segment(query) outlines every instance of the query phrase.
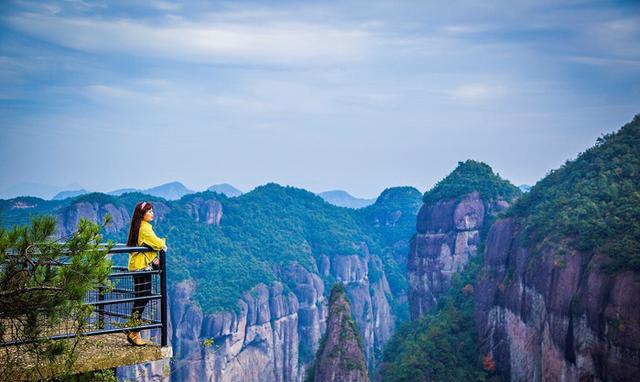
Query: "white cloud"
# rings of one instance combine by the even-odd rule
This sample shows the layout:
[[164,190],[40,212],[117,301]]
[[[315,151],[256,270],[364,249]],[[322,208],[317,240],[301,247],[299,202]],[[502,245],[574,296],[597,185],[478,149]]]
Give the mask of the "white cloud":
[[366,30],[341,28],[330,25],[282,21],[253,24],[186,21],[178,18],[169,18],[162,23],[152,24],[129,19],[104,20],[100,19],[61,17],[31,13],[23,13],[7,19],[7,24],[23,32],[62,46],[93,53],[111,53],[174,60],[182,62],[251,64],[262,65],[282,64],[287,65],[327,65],[358,60],[366,55],[373,44]]
[[485,32],[491,30],[491,27],[487,25],[457,24],[459,25],[447,25],[442,28],[442,31],[447,34],[457,35],[458,34],[471,34]]
[[466,84],[445,92],[447,95],[455,99],[468,102],[476,102],[496,99],[505,95],[507,90],[501,86],[482,84]]

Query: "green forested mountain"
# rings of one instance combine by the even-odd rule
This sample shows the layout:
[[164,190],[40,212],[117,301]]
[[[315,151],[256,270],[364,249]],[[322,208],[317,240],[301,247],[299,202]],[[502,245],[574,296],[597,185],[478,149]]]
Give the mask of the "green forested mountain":
[[[400,326],[385,348],[382,362],[379,367],[378,378],[383,381],[404,382],[428,380],[443,381],[482,381],[489,375],[483,370],[477,344],[477,333],[473,319],[474,293],[475,280],[483,258],[479,255],[472,259],[462,272],[453,276],[450,287],[446,295],[438,299],[437,306],[416,321],[406,322]],[[453,200],[460,201],[472,192],[478,192],[487,207],[499,201],[513,202],[521,193],[519,189],[493,172],[492,168],[484,163],[471,160],[459,163],[455,170],[423,195],[424,207],[432,206],[441,201]],[[476,253],[481,254],[488,229],[496,216],[492,213],[487,213],[480,231],[480,241]]]
[[526,229],[525,237],[533,244],[540,244],[544,238],[547,244],[552,243],[562,250],[562,240],[582,251],[591,251],[608,256],[609,260],[608,268],[612,271],[631,270],[640,271],[640,193],[640,114],[632,120],[618,131],[599,138],[595,146],[587,150],[574,160],[568,161],[560,168],[551,172],[534,186],[511,210],[511,216],[522,218]]
[[[515,218],[523,227],[521,242],[534,250],[541,245],[553,246],[555,253],[564,254],[568,246],[606,256],[609,260],[606,267],[612,272],[630,270],[639,272],[640,265],[640,115],[617,131],[599,138],[596,145],[549,174],[518,199],[504,215]],[[467,381],[495,379],[496,363],[490,358],[481,359],[477,351],[476,324],[473,320],[474,291],[482,258],[478,256],[462,273],[455,276],[447,296],[439,301],[437,308],[416,322],[406,323],[400,327],[385,349],[383,361],[378,374],[385,381],[409,381],[424,380],[425,376],[438,381]],[[477,187],[483,197],[493,197],[505,192],[516,195],[512,188],[496,177],[488,176],[489,172],[481,163],[468,161],[463,163],[451,174],[424,195],[424,203],[433,203],[443,198],[458,198]]]
[[[416,213],[420,203],[420,194],[418,190],[408,187],[391,188],[384,191],[376,203],[364,209],[355,210],[331,205],[318,196],[306,190],[269,183],[237,197],[230,198],[214,192],[205,192],[186,195],[176,202],[138,193],[128,193],[118,196],[95,193],[55,202],[34,198],[24,198],[0,201],[3,225],[26,224],[32,215],[62,213],[65,209],[82,202],[99,205],[111,204],[130,212],[138,201],[145,200],[166,206],[169,211],[162,214],[158,205],[154,229],[159,236],[167,237],[169,248],[170,283],[192,278],[197,284],[195,297],[206,312],[233,308],[241,294],[261,282],[269,283],[276,278],[277,269],[294,261],[317,273],[316,258],[322,254],[329,256],[359,254],[359,244],[365,242],[371,253],[378,254],[391,275],[390,282],[392,290],[401,292],[406,289],[402,260],[395,257],[397,251],[406,257],[408,243],[396,243],[410,237],[414,229]],[[219,225],[195,221],[191,211],[203,201],[218,201],[222,209],[222,217]],[[105,236],[118,242],[126,241],[128,222],[121,229]],[[16,203],[25,208],[16,208]]]

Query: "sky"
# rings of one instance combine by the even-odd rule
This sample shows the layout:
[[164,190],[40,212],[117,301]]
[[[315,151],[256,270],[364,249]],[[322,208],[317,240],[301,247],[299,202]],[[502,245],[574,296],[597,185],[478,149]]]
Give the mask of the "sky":
[[597,138],[628,123],[640,109],[640,2],[574,1],[300,1],[257,2],[77,1],[3,1],[0,5],[0,192],[25,182],[102,191],[124,188],[146,188],[177,180],[198,191],[216,183],[230,183],[244,192],[271,181],[319,192],[340,188],[360,197],[374,197],[387,187],[409,185],[425,192],[467,158],[482,161],[516,185],[532,184],[594,144]]

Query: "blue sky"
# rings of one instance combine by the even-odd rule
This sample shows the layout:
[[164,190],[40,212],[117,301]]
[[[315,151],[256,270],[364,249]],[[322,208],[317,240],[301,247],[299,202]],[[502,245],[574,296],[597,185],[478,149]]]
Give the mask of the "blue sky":
[[373,197],[389,186],[410,185],[424,191],[451,171],[459,161],[470,158],[487,162],[499,173],[516,184],[531,184],[593,144],[599,135],[616,130],[640,111],[640,5],[636,2],[544,1],[478,1],[216,2],[116,1],[2,2],[0,10],[0,190],[26,181],[61,186],[75,183],[91,190],[107,191],[125,187],[145,188],[177,179],[196,191],[226,181],[245,191],[270,181],[306,188],[315,192],[341,188],[361,197]]

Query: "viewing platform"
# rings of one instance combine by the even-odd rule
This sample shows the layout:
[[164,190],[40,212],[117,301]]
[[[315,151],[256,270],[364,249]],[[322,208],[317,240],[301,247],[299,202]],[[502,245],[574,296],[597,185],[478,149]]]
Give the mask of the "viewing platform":
[[[44,328],[43,333],[37,340],[66,341],[73,341],[77,358],[71,367],[61,362],[49,362],[36,359],[32,356],[20,356],[16,354],[24,354],[23,349],[36,341],[15,338],[18,330],[0,333],[0,362],[18,359],[18,364],[11,376],[0,376],[0,380],[7,378],[12,381],[28,381],[53,378],[65,374],[77,374],[172,358],[172,349],[168,341],[168,324],[166,264],[164,251],[159,252],[160,263],[157,269],[130,272],[125,265],[129,252],[156,252],[146,247],[130,247],[118,245],[106,251],[105,255],[110,257],[114,265],[109,276],[110,284],[98,286],[86,294],[85,303],[90,309],[87,321],[81,326],[83,330],[77,331],[78,323],[74,317],[62,318],[55,327]],[[126,333],[139,331],[147,346],[135,346],[127,342]],[[146,301],[146,305],[140,318],[131,314],[134,305]]]

